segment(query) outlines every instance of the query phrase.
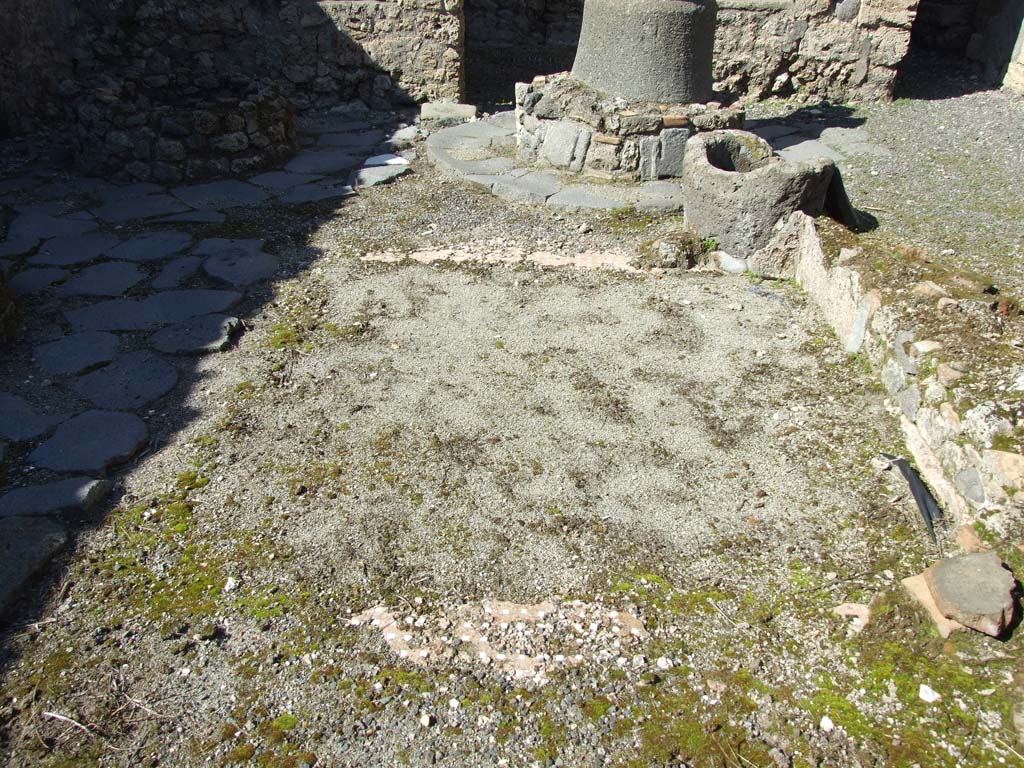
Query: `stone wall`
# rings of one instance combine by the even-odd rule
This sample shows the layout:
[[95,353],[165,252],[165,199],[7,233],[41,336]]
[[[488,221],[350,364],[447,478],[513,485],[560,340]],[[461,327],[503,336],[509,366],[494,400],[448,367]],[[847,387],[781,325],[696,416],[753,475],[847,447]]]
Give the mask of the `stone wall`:
[[716,82],[726,91],[761,98],[772,95],[787,96],[795,93],[835,101],[884,99],[891,97],[898,66],[908,49],[917,0],[794,0],[721,0],[719,4],[715,68]]
[[[51,21],[36,20],[27,0],[14,0],[27,7],[2,34],[11,45],[0,52],[0,72],[13,74],[0,103],[4,123],[18,132],[64,124],[81,170],[165,182],[245,171],[277,161],[294,149],[294,112],[358,99],[377,110],[425,99],[459,98],[462,79],[462,17],[461,0],[349,0],[333,2],[248,0],[44,0]],[[21,81],[15,77],[19,71],[32,73]]]
[[584,0],[466,0],[466,33],[467,91],[471,99],[482,101],[511,101],[515,82],[530,81],[536,75],[565,71],[571,68],[579,38]]
[[[715,53],[715,77],[721,89],[738,96],[800,95],[837,101],[888,98],[892,92],[897,66],[908,50],[916,0],[719,0]],[[467,59],[470,65],[470,94],[494,98],[487,85],[531,80],[533,76],[570,69],[579,34],[584,0],[467,0]],[[475,69],[480,69],[480,86],[473,83]]]
[[71,56],[67,46],[61,43],[67,39],[67,30],[74,17],[73,7],[67,0],[5,0],[0,26],[0,136],[23,133],[60,118],[62,114],[61,103],[54,98],[58,84],[71,72]]

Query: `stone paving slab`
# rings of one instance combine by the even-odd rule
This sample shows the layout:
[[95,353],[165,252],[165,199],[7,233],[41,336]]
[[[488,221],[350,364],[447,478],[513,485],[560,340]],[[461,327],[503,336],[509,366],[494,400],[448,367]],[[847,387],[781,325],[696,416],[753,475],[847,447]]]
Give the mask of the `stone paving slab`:
[[278,263],[276,257],[266,253],[249,254],[241,251],[237,251],[209,257],[203,264],[203,270],[211,277],[233,286],[247,286],[268,279],[273,276],[277,269]]
[[298,127],[302,132],[312,134],[354,132],[365,132],[373,129],[372,123],[366,120],[353,119],[351,116],[341,115],[320,114],[322,115],[303,115],[297,121]]
[[108,482],[87,477],[75,477],[46,484],[15,489],[0,497],[0,518],[22,516],[34,516],[52,514],[64,511],[88,511],[106,496],[110,487]]
[[37,246],[40,240],[36,239],[28,239],[16,240],[8,239],[0,244],[0,257],[18,256],[27,253]]
[[273,190],[286,190],[318,181],[323,177],[318,174],[295,173],[287,171],[272,171],[249,178],[250,183]]
[[216,210],[259,204],[270,197],[267,192],[252,184],[237,180],[223,180],[172,189],[172,194],[191,208],[205,210],[209,209]]
[[0,180],[0,194],[8,194],[13,192],[26,190],[39,185],[43,180],[39,178],[31,176],[24,176],[8,179]]
[[65,316],[75,329],[81,331],[116,331],[147,330],[182,321],[195,316],[224,311],[239,301],[242,295],[234,291],[201,289],[186,289],[161,292],[142,299],[113,299],[78,309],[65,311]]
[[222,212],[211,210],[201,210],[199,211],[188,211],[181,213],[160,217],[154,220],[157,223],[187,223],[218,224],[223,223],[226,219],[226,215]]
[[57,472],[80,472],[101,475],[112,467],[130,460],[142,449],[148,438],[148,431],[143,421],[137,415],[116,411],[92,410],[70,419],[59,426],[53,436],[36,448],[29,456],[29,462],[34,465]]
[[370,187],[390,182],[412,170],[408,165],[383,165],[377,166],[360,168],[352,176],[350,183],[353,188]]
[[138,219],[144,219],[180,213],[189,210],[188,206],[176,198],[166,194],[155,194],[113,201],[94,210],[95,215],[104,221],[111,223],[121,223]]
[[369,157],[363,162],[363,167],[388,166],[401,166],[410,164],[409,160],[403,156],[392,153],[385,153]]
[[197,317],[164,329],[151,336],[149,342],[156,350],[169,354],[192,355],[221,351],[229,347],[233,339],[242,330],[242,323],[238,318],[220,314],[215,314]]
[[313,183],[301,185],[278,195],[278,202],[287,205],[298,205],[330,199],[347,197],[355,194],[353,187],[346,183],[326,181],[322,183]]
[[107,253],[122,241],[115,235],[100,233],[92,233],[58,237],[45,241],[37,253],[27,261],[31,264],[63,267],[90,262]]
[[8,231],[8,242],[24,243],[29,242],[37,243],[45,238],[68,237],[95,231],[99,226],[93,218],[76,218],[54,215],[60,210],[60,206],[48,206],[40,205],[21,208],[20,213],[11,224]]
[[548,205],[569,209],[593,209],[610,210],[625,207],[630,204],[625,201],[600,194],[582,185],[571,185],[563,188],[547,200]]
[[799,129],[796,127],[784,124],[769,124],[748,126],[748,130],[769,142],[771,142],[782,137],[798,133]]
[[16,395],[0,392],[0,437],[13,441],[27,440],[40,436],[56,425],[66,420],[70,414],[42,414],[26,400]]
[[96,406],[120,410],[136,410],[161,397],[171,390],[177,382],[178,376],[176,368],[161,358],[148,351],[135,351],[115,358],[111,363],[68,384],[70,389]]
[[21,589],[27,585],[35,574],[41,570],[51,558],[63,549],[67,542],[67,530],[60,522],[46,518],[32,518],[17,517],[0,519],[0,611],[5,609]]
[[198,272],[203,259],[197,256],[190,255],[177,258],[167,263],[153,280],[151,286],[157,290],[165,290],[177,288],[186,280]]
[[518,178],[510,177],[503,177],[492,186],[492,193],[501,198],[515,202],[542,204],[561,189],[563,185],[561,179],[557,174],[546,171],[535,171]]
[[151,182],[140,182],[129,184],[116,184],[108,183],[92,191],[102,203],[112,203],[135,199],[152,195],[159,195],[165,193],[165,189],[159,185]]
[[68,274],[66,270],[53,267],[37,268],[28,269],[18,273],[9,281],[8,286],[15,295],[22,296],[27,296],[47,288],[65,278]]
[[798,134],[786,136],[771,142],[776,154],[786,160],[791,162],[812,161],[819,158],[827,158],[838,162],[844,159],[842,155],[822,142],[817,140],[807,138]]
[[56,289],[56,294],[61,297],[82,296],[120,296],[143,279],[146,275],[133,263],[117,261],[98,264],[83,269]]
[[381,130],[370,130],[365,132],[321,133],[316,144],[321,147],[346,147],[358,149],[368,149],[376,146],[382,142],[386,136],[385,132]]
[[130,239],[110,250],[108,255],[113,259],[138,262],[143,262],[159,260],[175,255],[185,249],[191,243],[192,238],[188,233],[174,230],[168,230],[159,232],[153,232]]
[[37,364],[45,371],[53,375],[76,375],[84,373],[100,365],[110,362],[117,353],[119,341],[116,335],[103,332],[85,332],[70,335],[35,348],[33,354]]
[[329,175],[349,170],[358,165],[361,160],[357,155],[344,149],[326,149],[322,150],[308,150],[300,153],[285,166],[286,171],[297,173],[307,173],[325,175]]

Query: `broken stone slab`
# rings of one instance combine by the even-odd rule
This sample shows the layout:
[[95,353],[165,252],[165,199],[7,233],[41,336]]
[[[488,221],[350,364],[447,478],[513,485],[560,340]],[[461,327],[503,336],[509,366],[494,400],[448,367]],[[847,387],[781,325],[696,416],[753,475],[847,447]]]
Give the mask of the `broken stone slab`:
[[16,517],[0,519],[0,615],[8,608],[14,598],[51,559],[65,547],[67,540],[67,530],[60,522],[46,518],[34,518]]
[[436,101],[437,102],[426,102],[421,106],[420,113],[421,120],[428,122],[437,122],[449,124],[465,122],[475,119],[477,114],[477,109],[475,105],[468,104]]
[[65,267],[88,262],[106,254],[121,241],[118,236],[101,233],[91,233],[53,238],[44,242],[37,253],[28,260],[29,264]]
[[176,254],[183,250],[191,243],[192,239],[188,233],[174,230],[168,230],[159,232],[153,232],[126,241],[111,250],[108,255],[113,259],[137,262],[144,262],[160,260]]
[[53,375],[78,375],[111,361],[116,354],[119,341],[117,335],[101,332],[84,332],[70,335],[53,342],[37,347],[34,351],[34,357],[38,365],[45,371]]
[[109,203],[125,201],[164,193],[164,189],[157,184],[150,182],[140,182],[128,184],[113,184],[101,182],[101,186],[91,191],[102,203]]
[[640,196],[636,203],[636,208],[643,212],[672,212],[682,210],[684,206],[683,188],[678,184],[670,181],[649,181],[640,186]]
[[747,129],[770,143],[779,138],[797,133],[799,129],[793,126],[782,124],[760,124],[756,121],[749,121],[747,124]]
[[96,221],[90,217],[62,217],[54,214],[53,209],[40,206],[31,206],[20,209],[20,213],[11,224],[8,231],[8,242],[24,243],[29,242],[36,243],[46,238],[69,237],[92,232],[98,228]]
[[224,311],[239,301],[242,295],[234,291],[199,289],[163,291],[143,299],[116,299],[65,312],[65,317],[77,331],[112,331],[145,330],[182,321],[195,316]]
[[235,286],[248,285],[271,277],[276,270],[278,262],[275,257],[262,251],[263,239],[234,239],[214,238],[202,241],[194,250],[194,255],[207,257],[203,264],[203,269],[209,276]]
[[500,181],[495,182],[492,187],[492,193],[501,198],[515,202],[543,204],[552,196],[562,189],[563,185],[559,176],[551,172],[537,171],[518,178],[504,178]]
[[0,243],[0,257],[5,257],[18,256],[27,253],[37,246],[39,242],[39,239],[25,240],[18,240],[8,239]]
[[173,196],[166,194],[154,194],[131,198],[122,199],[110,202],[94,210],[95,215],[102,220],[111,223],[121,223],[133,220],[151,218],[176,214],[189,210],[189,206]]
[[158,223],[193,223],[216,224],[224,223],[226,219],[226,215],[222,212],[210,210],[201,210],[197,211],[188,211],[161,217],[153,220]]
[[33,465],[57,472],[79,472],[102,475],[110,468],[128,461],[140,451],[148,439],[148,432],[145,423],[136,415],[117,411],[91,410],[64,422],[49,439],[31,453],[28,460]]
[[843,159],[843,155],[822,142],[796,134],[783,137],[771,142],[776,154],[783,159],[793,163],[808,162],[813,162],[821,160],[839,161]]
[[1013,621],[1015,606],[1014,592],[1016,581],[1001,559],[993,552],[959,555],[939,561],[924,572],[924,578],[937,607],[944,617],[993,637],[1001,637]]
[[75,477],[42,485],[19,488],[9,492],[0,498],[0,517],[31,516],[52,514],[64,511],[88,511],[103,499],[109,491],[109,482],[88,477]]
[[903,579],[901,583],[910,596],[923,608],[942,638],[948,638],[953,632],[967,630],[965,626],[954,620],[949,619],[938,609],[923,573],[914,576]]
[[187,279],[194,275],[199,270],[202,260],[199,256],[188,255],[179,257],[165,264],[158,275],[153,279],[151,286],[158,290],[165,290],[177,288]]
[[410,161],[406,158],[396,154],[390,153],[385,153],[372,156],[366,159],[363,164],[364,167],[385,166],[394,166],[409,165]]
[[317,143],[320,147],[344,147],[357,149],[368,149],[376,146],[384,140],[386,135],[384,131],[375,129],[362,132],[324,133],[320,134]]
[[56,289],[56,294],[61,297],[82,296],[120,296],[143,279],[145,275],[136,265],[128,262],[113,261],[90,266],[79,272]]
[[370,187],[390,182],[399,177],[411,171],[410,165],[384,165],[380,166],[366,167],[361,168],[354,173],[350,181],[350,185],[355,188]]
[[116,410],[136,410],[161,397],[171,390],[177,382],[178,376],[176,368],[150,351],[134,351],[116,358],[110,364],[82,376],[67,385],[70,389],[96,406]]
[[187,355],[196,355],[226,350],[234,338],[242,328],[242,322],[236,317],[215,314],[197,317],[159,331],[150,338],[150,344],[157,350],[168,354]]
[[250,183],[273,190],[286,190],[318,181],[323,177],[318,174],[296,173],[285,171],[272,171],[249,178]]
[[321,183],[313,183],[301,185],[291,189],[278,196],[278,202],[287,205],[298,205],[332,199],[348,197],[355,194],[354,189],[348,184],[337,182],[325,182]]
[[299,153],[285,166],[285,170],[295,173],[327,175],[332,175],[343,171],[347,171],[359,164],[362,159],[341,147],[340,149],[310,150]]
[[27,296],[48,288],[66,277],[67,271],[63,269],[52,267],[46,268],[36,268],[23,270],[17,274],[7,283],[7,287],[17,296]]
[[600,195],[585,187],[578,185],[568,185],[547,199],[547,205],[573,210],[586,209],[612,210],[624,207],[628,204],[620,200]]
[[69,414],[44,414],[37,411],[28,401],[14,394],[0,392],[0,437],[13,441],[28,440],[37,437],[68,418]]
[[268,198],[268,194],[260,188],[246,182],[237,180],[223,180],[173,189],[172,194],[191,208],[203,210],[217,210],[258,204]]

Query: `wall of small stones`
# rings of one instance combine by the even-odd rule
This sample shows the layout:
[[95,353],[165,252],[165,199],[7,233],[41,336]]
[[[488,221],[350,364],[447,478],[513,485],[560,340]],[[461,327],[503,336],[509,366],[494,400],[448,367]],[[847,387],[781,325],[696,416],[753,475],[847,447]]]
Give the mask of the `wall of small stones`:
[[333,2],[248,0],[44,0],[53,25],[35,22],[27,0],[14,0],[27,7],[14,26],[3,25],[9,46],[0,54],[0,71],[35,73],[22,81],[10,79],[0,103],[4,123],[17,132],[63,125],[81,171],[165,182],[242,172],[273,164],[295,149],[295,112],[309,108],[324,108],[357,99],[376,110],[425,99],[459,98],[462,79],[462,13],[460,0],[346,0]]
[[71,8],[67,0],[6,0],[0,23],[0,136],[24,133],[61,118],[64,110],[56,97],[59,83],[69,75],[71,70],[71,56],[67,46],[60,44],[66,38],[68,25],[71,21]]
[[794,0],[722,0],[719,4],[715,70],[716,81],[724,90],[759,98],[799,94],[836,101],[885,99],[891,97],[899,63],[907,53],[917,0]]
[[584,0],[466,0],[466,85],[469,98],[481,101],[507,101],[511,99],[515,82],[530,81],[534,76],[567,70],[571,68],[579,38]]

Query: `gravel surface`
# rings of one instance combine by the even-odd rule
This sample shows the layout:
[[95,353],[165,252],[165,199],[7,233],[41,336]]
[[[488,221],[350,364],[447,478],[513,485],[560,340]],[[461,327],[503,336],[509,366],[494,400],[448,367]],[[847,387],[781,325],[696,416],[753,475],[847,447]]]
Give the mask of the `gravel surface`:
[[[178,385],[145,413],[152,447],[117,479],[112,500],[78,521],[69,551],[10,616],[0,647],[0,754],[10,766],[584,766],[1003,765],[1010,760],[1021,643],[961,635],[944,642],[904,596],[898,582],[936,559],[902,480],[872,466],[879,452],[905,450],[870,370],[842,351],[807,299],[792,286],[699,272],[644,273],[455,261],[463,254],[541,251],[569,261],[581,252],[633,253],[680,222],[636,213],[571,214],[514,205],[442,180],[419,159],[410,175],[332,206],[232,208],[224,223],[189,225],[193,238],[262,238],[279,269],[273,281],[257,281],[234,310],[247,330],[231,349],[181,364]],[[22,320],[26,335],[53,336],[56,306],[43,299]],[[889,141],[872,123],[893,126],[899,110],[931,108],[916,103],[867,109],[873,142]],[[453,253],[452,262],[366,261],[367,254],[423,253]],[[0,382],[19,382],[32,365],[28,351],[14,348]],[[848,177],[857,204],[872,203],[852,164]],[[39,376],[36,398],[56,406],[60,392]],[[808,119],[861,119],[848,112],[807,113]],[[845,617],[871,615],[866,628]]]
[[[968,76],[958,74],[953,64],[943,58],[919,54],[907,71],[901,84],[903,96],[890,103],[816,109],[796,108],[797,118],[824,129],[830,126],[859,127],[866,131],[872,142],[889,151],[881,156],[875,153],[849,157],[840,163],[853,204],[871,212],[879,221],[878,235],[925,248],[933,259],[950,269],[974,272],[1019,296],[1024,295],[1024,149],[1024,98],[1006,91],[989,89]],[[756,105],[749,113],[751,117],[784,116],[795,110],[783,104]]]

